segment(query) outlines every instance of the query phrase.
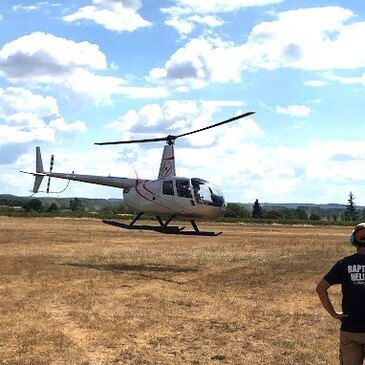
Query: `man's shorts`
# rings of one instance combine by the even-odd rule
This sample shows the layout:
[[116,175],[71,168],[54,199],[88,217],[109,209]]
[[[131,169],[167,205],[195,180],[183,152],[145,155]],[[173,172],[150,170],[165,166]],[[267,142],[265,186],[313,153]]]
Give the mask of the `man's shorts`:
[[365,333],[356,333],[341,331],[340,334],[340,356],[339,354],[340,361],[340,365],[362,365],[365,357]]

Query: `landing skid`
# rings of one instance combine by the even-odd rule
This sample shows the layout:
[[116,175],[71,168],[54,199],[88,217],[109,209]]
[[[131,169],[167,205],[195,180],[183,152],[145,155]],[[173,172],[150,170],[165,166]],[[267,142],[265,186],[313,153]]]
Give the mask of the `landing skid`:
[[190,221],[195,231],[184,231],[185,227],[171,226],[167,226],[175,216],[171,216],[164,224],[160,217],[156,216],[157,219],[161,226],[137,225],[135,224],[137,220],[141,217],[143,213],[139,213],[133,220],[130,224],[123,223],[119,221],[111,220],[103,220],[103,223],[118,227],[120,228],[136,230],[146,230],[153,231],[166,234],[185,235],[213,236],[219,236],[222,232],[217,233],[208,231],[200,231],[195,221],[190,219]]

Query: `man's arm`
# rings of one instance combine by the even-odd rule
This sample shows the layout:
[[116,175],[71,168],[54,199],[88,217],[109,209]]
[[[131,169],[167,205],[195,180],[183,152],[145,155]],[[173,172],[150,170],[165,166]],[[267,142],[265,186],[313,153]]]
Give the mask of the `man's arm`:
[[318,284],[316,288],[316,291],[321,302],[323,306],[332,317],[339,320],[346,316],[343,313],[339,313],[335,311],[331,301],[328,294],[328,290],[331,285],[332,284],[328,283],[325,279],[322,279]]

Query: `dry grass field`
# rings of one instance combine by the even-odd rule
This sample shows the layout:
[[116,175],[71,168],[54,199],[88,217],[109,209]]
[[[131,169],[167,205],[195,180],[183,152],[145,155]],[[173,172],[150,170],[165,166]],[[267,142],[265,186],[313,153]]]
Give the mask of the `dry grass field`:
[[[202,228],[225,232],[219,237],[170,236],[152,232],[128,231],[105,225],[98,220],[88,219],[68,219],[12,218],[0,217],[0,364],[16,365],[61,364],[83,365],[92,364],[144,364],[203,364],[276,364],[280,365],[309,364],[337,364],[338,330],[339,324],[330,318],[321,307],[314,291],[315,284],[338,257],[353,252],[347,243],[350,228],[328,227],[233,224],[201,224]],[[336,288],[332,294],[339,305],[339,292]]]

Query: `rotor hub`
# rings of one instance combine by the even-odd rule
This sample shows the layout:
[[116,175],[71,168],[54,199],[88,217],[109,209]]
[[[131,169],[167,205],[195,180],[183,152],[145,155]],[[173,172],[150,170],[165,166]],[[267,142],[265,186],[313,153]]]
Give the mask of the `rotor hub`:
[[175,139],[178,137],[172,135],[168,135],[166,138],[166,141],[168,145],[173,145],[175,143]]

